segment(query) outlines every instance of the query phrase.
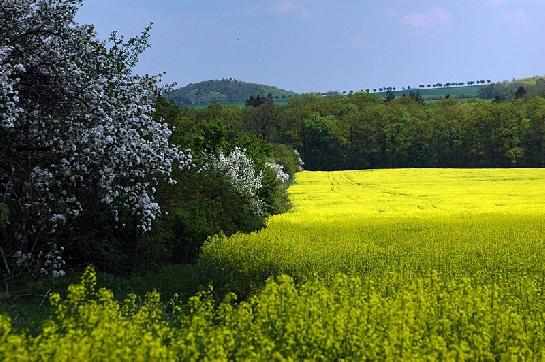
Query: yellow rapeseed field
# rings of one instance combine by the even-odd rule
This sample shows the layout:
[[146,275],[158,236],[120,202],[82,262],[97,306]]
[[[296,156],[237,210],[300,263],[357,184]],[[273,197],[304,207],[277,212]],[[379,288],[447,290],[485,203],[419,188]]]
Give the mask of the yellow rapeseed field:
[[541,169],[400,169],[390,170],[341,171],[337,172],[304,172],[297,174],[297,182],[289,190],[294,207],[291,213],[275,217],[271,221],[270,226],[275,229],[278,224],[293,222],[299,224],[313,224],[324,221],[333,223],[350,224],[356,223],[363,218],[373,218],[378,219],[387,217],[402,218],[410,216],[423,217],[486,214],[523,214],[528,215],[545,213],[545,170]]
[[[197,268],[204,283],[211,282],[216,289],[193,296],[187,303],[176,300],[162,301],[156,292],[141,300],[134,295],[119,303],[108,290],[97,290],[93,268],[85,272],[80,283],[72,286],[65,298],[55,294],[50,298],[56,310],[38,335],[14,331],[8,316],[0,316],[0,360],[318,360],[544,360],[545,354],[545,169],[406,169],[392,170],[332,172],[301,172],[289,190],[293,206],[289,213],[272,217],[266,229],[255,233],[213,238],[203,248]],[[229,293],[220,301],[215,297],[228,289],[240,296]]]
[[222,279],[219,284],[241,293],[261,284],[267,276],[286,273],[297,279],[303,279],[316,273],[322,276],[333,275],[339,272],[363,275],[392,271],[409,275],[427,275],[431,270],[454,276],[465,275],[488,281],[514,271],[541,275],[545,265],[545,169],[400,169],[330,172],[302,172],[297,175],[296,184],[290,187],[290,194],[293,205],[291,212],[271,218],[267,228],[257,233],[214,238],[204,249],[201,261],[208,269],[218,267],[209,277]]

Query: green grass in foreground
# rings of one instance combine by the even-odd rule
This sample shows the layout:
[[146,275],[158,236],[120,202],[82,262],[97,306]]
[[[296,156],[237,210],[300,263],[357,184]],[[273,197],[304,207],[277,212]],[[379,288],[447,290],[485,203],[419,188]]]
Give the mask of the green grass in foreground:
[[0,319],[0,359],[18,356],[22,358],[93,359],[242,359],[259,360],[292,359],[334,360],[343,358],[355,360],[399,359],[410,360],[437,359],[545,359],[545,169],[451,170],[417,169],[339,172],[302,172],[289,192],[294,206],[292,212],[271,218],[267,229],[248,235],[241,234],[228,238],[214,238],[204,248],[199,262],[192,271],[198,282],[210,281],[218,291],[232,290],[245,298],[237,303],[230,293],[221,303],[209,293],[201,293],[186,303],[178,299],[160,302],[156,293],[139,302],[135,296],[118,303],[107,290],[98,291],[93,282],[93,273],[87,273],[82,283],[71,287],[66,299],[52,298],[54,313],[37,337],[12,330],[6,317]]

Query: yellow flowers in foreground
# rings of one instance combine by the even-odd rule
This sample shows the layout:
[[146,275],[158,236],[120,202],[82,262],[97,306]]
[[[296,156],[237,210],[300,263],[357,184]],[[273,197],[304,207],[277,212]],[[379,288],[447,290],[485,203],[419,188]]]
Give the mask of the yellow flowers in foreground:
[[294,207],[290,213],[273,217],[266,229],[254,234],[212,238],[204,248],[198,266],[202,280],[211,282],[217,290],[231,290],[246,298],[239,302],[231,292],[221,301],[215,300],[211,292],[197,294],[186,303],[178,300],[161,301],[157,292],[140,299],[134,295],[118,302],[108,290],[96,288],[95,272],[88,268],[79,284],[72,285],[66,298],[55,294],[50,298],[56,311],[44,324],[40,335],[31,335],[13,330],[8,316],[0,316],[0,360],[321,360],[476,360],[543,360],[545,356],[545,170],[529,169],[506,170],[389,170],[322,173],[305,172],[298,175],[296,184],[289,189]]
[[141,304],[132,296],[119,304],[107,290],[96,290],[93,269],[87,269],[80,284],[71,286],[68,297],[62,301],[57,295],[51,297],[57,312],[45,324],[40,336],[20,335],[10,330],[10,320],[0,316],[0,359],[13,360],[206,360],[246,359],[255,360],[313,359],[326,361],[347,358],[356,360],[399,359],[490,359],[499,358],[540,359],[545,356],[545,301],[540,283],[526,277],[519,278],[515,287],[506,283],[477,287],[467,278],[446,280],[436,273],[431,273],[428,278],[416,278],[410,281],[395,273],[386,273],[383,278],[337,275],[326,284],[315,276],[297,286],[288,275],[270,279],[260,293],[237,305],[233,295],[229,295],[217,306],[206,292],[193,297],[187,305],[161,304],[157,293],[150,293]]

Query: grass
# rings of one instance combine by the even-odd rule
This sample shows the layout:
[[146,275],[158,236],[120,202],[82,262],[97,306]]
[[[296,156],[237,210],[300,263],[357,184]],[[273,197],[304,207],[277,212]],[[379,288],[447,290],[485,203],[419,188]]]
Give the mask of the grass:
[[[122,355],[129,359],[238,359],[261,360],[290,359],[334,360],[339,359],[367,360],[482,359],[545,359],[545,169],[405,169],[336,172],[301,172],[289,190],[293,208],[290,212],[272,217],[264,230],[255,233],[213,238],[206,244],[196,265],[171,269],[154,275],[105,281],[121,296],[116,298],[87,281],[93,274],[88,272],[81,283],[72,287],[66,298],[54,297],[47,332],[38,330],[39,337],[11,329],[9,321],[0,318],[0,357],[19,355],[60,357],[91,349],[96,358]],[[177,290],[189,294],[196,286],[211,283],[215,291],[161,304],[154,293],[136,304],[130,299],[119,302],[132,290],[142,295],[154,283],[168,300]],[[226,291],[236,291],[238,300]]]

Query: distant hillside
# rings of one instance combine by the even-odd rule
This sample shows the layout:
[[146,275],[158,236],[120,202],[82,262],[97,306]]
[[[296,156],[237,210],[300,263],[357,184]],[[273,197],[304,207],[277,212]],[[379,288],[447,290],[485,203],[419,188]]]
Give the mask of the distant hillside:
[[[432,101],[441,99],[448,95],[460,99],[471,99],[478,98],[480,93],[481,85],[473,85],[471,86],[441,87],[435,88],[429,88],[421,89],[417,88],[405,90],[398,90],[394,91],[396,97],[400,97],[404,95],[408,95],[411,91],[420,93],[424,100],[428,101]],[[385,92],[377,92],[376,94],[383,97],[385,96]]]
[[514,79],[511,81],[506,81],[499,83],[495,83],[481,88],[479,96],[484,99],[493,99],[499,101],[506,100],[510,100],[517,97],[517,92],[517,91],[521,92],[518,96],[545,96],[545,76],[536,76],[534,77],[519,79]]
[[274,99],[279,100],[286,99],[296,94],[295,93],[271,86],[261,84],[249,83],[236,80],[225,79],[223,80],[210,80],[197,83],[191,83],[184,87],[175,90],[165,95],[166,98],[180,105],[203,105],[215,103],[238,104],[245,102],[251,96],[255,96],[260,95],[265,96],[271,93]]

